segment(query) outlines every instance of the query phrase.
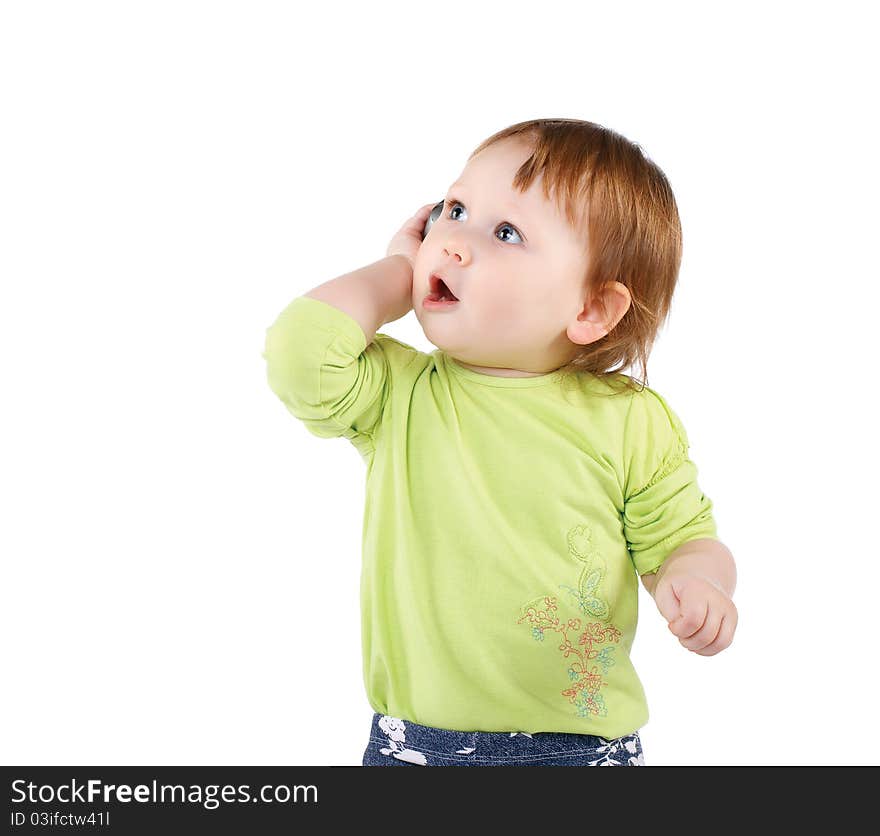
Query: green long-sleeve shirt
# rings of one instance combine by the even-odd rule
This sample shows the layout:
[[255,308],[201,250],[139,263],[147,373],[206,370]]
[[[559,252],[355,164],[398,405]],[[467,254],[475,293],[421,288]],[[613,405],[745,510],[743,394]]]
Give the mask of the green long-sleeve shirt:
[[369,346],[357,321],[327,303],[299,296],[282,311],[265,335],[269,387],[316,437],[348,437],[367,464],[361,581],[363,675],[368,700],[374,711],[429,726],[466,731],[576,732],[611,738],[634,732],[649,719],[645,694],[629,657],[637,623],[638,575],[654,571],[679,544],[692,539],[717,536],[711,501],[699,488],[684,426],[662,397],[650,388],[616,394],[597,377],[585,375],[563,388],[558,372],[532,377],[493,377],[466,368],[439,349],[427,354],[380,332]]

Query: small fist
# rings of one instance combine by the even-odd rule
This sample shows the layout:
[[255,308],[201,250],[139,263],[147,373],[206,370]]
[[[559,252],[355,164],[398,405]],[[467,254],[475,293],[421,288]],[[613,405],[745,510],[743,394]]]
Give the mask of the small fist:
[[731,644],[738,620],[737,610],[731,598],[714,584],[702,577],[682,573],[661,576],[653,592],[653,597],[660,612],[667,621],[670,630],[685,648],[700,655],[709,656],[716,654]]
[[416,256],[421,246],[424,227],[435,203],[430,203],[422,206],[412,217],[408,219],[393,237],[386,250],[386,258],[395,255],[401,255],[407,258],[413,267]]

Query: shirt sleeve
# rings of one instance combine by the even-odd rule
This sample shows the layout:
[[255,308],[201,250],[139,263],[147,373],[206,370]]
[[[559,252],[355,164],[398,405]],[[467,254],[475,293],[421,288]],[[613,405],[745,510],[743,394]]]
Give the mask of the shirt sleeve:
[[640,392],[634,393],[626,419],[624,433],[625,459],[625,496],[623,522],[627,544],[638,575],[650,573],[659,568],[670,553],[685,541],[701,538],[717,538],[717,528],[713,513],[713,503],[702,491],[697,482],[698,470],[688,453],[689,444],[685,428],[677,415],[657,392],[647,387]]
[[378,426],[390,389],[390,365],[383,346],[383,335],[379,335],[368,345],[363,331],[356,320],[328,303],[302,295],[291,302],[267,330],[263,357],[266,361],[269,386],[293,416],[301,420],[312,434],[324,438],[346,436],[363,454],[372,448],[372,437]]

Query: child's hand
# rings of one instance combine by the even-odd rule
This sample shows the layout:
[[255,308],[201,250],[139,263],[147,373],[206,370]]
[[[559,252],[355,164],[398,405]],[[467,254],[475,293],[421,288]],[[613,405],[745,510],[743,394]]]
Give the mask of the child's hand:
[[660,577],[653,591],[654,600],[660,612],[668,622],[670,631],[678,637],[682,646],[700,655],[709,656],[716,654],[731,644],[738,620],[737,610],[731,598],[712,583],[700,576],[678,572],[673,572]]
[[403,255],[414,265],[415,258],[422,243],[422,237],[425,225],[436,201],[423,206],[409,219],[405,223],[392,239],[387,249],[386,256]]

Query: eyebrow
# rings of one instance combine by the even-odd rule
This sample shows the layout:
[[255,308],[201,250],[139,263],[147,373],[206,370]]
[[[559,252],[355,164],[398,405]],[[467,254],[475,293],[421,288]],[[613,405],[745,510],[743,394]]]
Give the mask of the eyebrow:
[[[447,195],[454,196],[455,191],[469,191],[463,183],[457,182],[451,185],[447,191]],[[522,225],[517,221],[512,221],[515,226],[517,226],[525,235],[525,231]],[[519,208],[513,211],[520,212]],[[506,213],[509,210],[505,210]]]

